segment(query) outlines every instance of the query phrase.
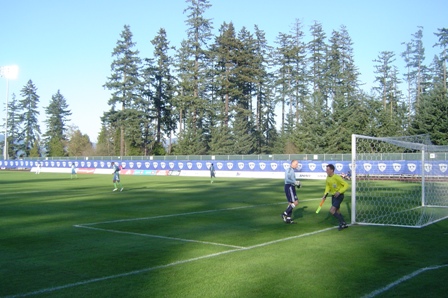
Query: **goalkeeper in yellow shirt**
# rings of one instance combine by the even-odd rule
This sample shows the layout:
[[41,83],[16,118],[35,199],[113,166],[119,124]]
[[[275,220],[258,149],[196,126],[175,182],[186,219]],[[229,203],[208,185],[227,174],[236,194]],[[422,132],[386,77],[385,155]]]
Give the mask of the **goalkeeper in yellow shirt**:
[[339,223],[339,231],[348,227],[340,211],[340,206],[344,198],[344,194],[348,187],[348,182],[344,181],[342,177],[334,173],[335,168],[333,164],[328,164],[326,167],[326,171],[327,175],[326,182],[325,193],[322,199],[326,199],[327,195],[330,194],[332,195],[332,205],[330,209],[330,213],[336,218],[338,219]]

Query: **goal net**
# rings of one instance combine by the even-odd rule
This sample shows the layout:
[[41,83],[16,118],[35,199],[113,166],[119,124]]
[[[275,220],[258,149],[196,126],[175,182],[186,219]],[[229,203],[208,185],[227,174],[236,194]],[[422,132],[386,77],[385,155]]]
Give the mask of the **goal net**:
[[420,228],[444,219],[448,218],[448,146],[436,146],[431,144],[428,135],[422,135],[403,137],[371,137],[359,135],[352,135],[352,161],[350,166],[352,174],[352,187],[351,192],[352,198],[351,219],[352,223],[374,225],[382,225],[412,227]]

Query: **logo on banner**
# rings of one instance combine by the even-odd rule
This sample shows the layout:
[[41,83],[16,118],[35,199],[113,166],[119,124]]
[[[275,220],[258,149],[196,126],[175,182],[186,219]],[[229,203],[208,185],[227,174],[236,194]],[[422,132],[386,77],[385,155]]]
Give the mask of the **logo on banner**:
[[105,164],[104,162],[100,162],[100,166],[103,168]]
[[442,173],[445,173],[447,171],[448,167],[448,165],[446,164],[439,164],[439,168]]
[[227,167],[230,171],[233,167],[233,163],[232,162],[228,162],[227,165]]
[[91,162],[87,162],[87,167],[90,168],[91,166]]
[[196,167],[200,170],[202,167],[202,163],[201,162],[197,162],[196,165]]
[[181,169],[183,169],[184,164],[182,162],[178,162],[178,167]]
[[161,166],[163,170],[164,168],[165,170],[166,164],[165,162],[161,162]]
[[169,166],[172,170],[174,167],[174,162],[169,162]]
[[131,169],[134,168],[134,162],[129,162],[129,165]]
[[271,163],[270,166],[272,170],[276,170],[278,166],[278,164],[276,163]]
[[53,160],[51,163],[52,168],[53,166],[54,168],[55,163]]
[[336,170],[341,171],[342,171],[343,167],[343,164],[339,163],[336,163],[335,166]]
[[1,162],[0,160],[0,166],[4,165],[3,164],[2,160]]
[[60,167],[60,162],[56,162],[57,167]]
[[187,162],[187,167],[188,169],[192,169],[193,164],[191,162]]
[[98,162],[95,161],[93,164],[95,168],[98,166]]
[[145,168],[148,168],[146,169],[150,168],[150,162],[145,162]]
[[300,163],[298,163],[297,170],[300,171],[302,170],[303,165]]
[[27,162],[29,161],[25,161],[25,164],[27,167],[29,163]]
[[244,167],[244,163],[243,162],[239,162],[238,165],[238,167],[241,171]]
[[412,163],[408,163],[407,166],[409,171],[411,172],[415,172],[417,167],[416,164]]
[[326,166],[329,164],[327,163],[322,163],[321,166],[323,171],[326,171]]
[[75,162],[75,167],[78,167],[79,163],[77,162]]
[[368,172],[372,169],[372,165],[369,163],[364,163],[363,166],[364,170]]
[[126,166],[126,162],[122,162],[121,164],[122,168],[125,168]]
[[283,169],[286,170],[290,168],[290,164],[285,162],[284,164],[283,162]]
[[217,165],[218,169],[222,169],[223,167],[223,163],[222,162],[218,162]]
[[249,162],[248,164],[250,169],[253,170],[255,167],[255,163],[253,162]]
[[85,163],[86,162],[81,162],[81,167],[84,167]]
[[432,170],[432,164],[425,163],[424,168],[426,172],[431,172]]
[[110,168],[111,166],[111,162],[107,162],[107,167]]
[[158,162],[153,162],[153,166],[156,170],[158,166]]
[[309,162],[308,167],[311,171],[314,171],[316,168],[316,164],[314,163],[310,163]]
[[384,172],[386,170],[387,166],[385,163],[379,163],[378,165],[378,169],[382,172]]
[[138,169],[140,169],[142,165],[142,163],[141,162],[137,162],[137,164],[136,164]]
[[49,163],[47,160],[45,163],[46,168],[47,166],[48,168]]
[[259,166],[261,170],[264,170],[266,166],[266,164],[264,163],[259,163]]
[[393,163],[392,165],[395,172],[399,172],[401,169],[401,164],[397,163]]

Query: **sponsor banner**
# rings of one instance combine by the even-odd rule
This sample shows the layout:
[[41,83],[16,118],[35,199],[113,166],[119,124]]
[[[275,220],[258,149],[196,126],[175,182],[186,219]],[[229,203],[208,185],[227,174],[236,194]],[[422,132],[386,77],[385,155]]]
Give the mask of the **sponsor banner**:
[[[261,173],[266,174],[255,174],[265,177],[269,177],[270,173],[283,173],[290,165],[290,161],[252,160],[243,161],[237,160],[218,160],[214,161],[191,160],[158,161],[150,160],[132,161],[125,160],[116,162],[123,168],[120,173],[124,175],[170,175],[202,175],[209,175],[209,167],[213,163],[218,176],[229,177],[246,176],[248,172]],[[357,175],[379,175],[383,176],[394,175],[407,175],[448,176],[448,161],[434,160],[426,161],[423,165],[420,160],[413,161],[399,160],[380,160],[376,161],[357,161],[356,168]],[[52,172],[69,173],[72,162],[80,173],[87,170],[90,174],[93,168],[95,173],[112,174],[111,161],[95,160],[84,161],[74,160],[29,161],[25,160],[0,160],[0,168],[9,169],[29,168],[34,172],[39,163],[41,172]],[[298,167],[296,171],[298,178],[321,179],[325,173],[325,168],[328,163],[335,164],[335,173],[339,174],[348,172],[351,168],[351,161],[299,161]]]
[[153,176],[157,174],[157,171],[151,170],[134,170],[134,175],[142,175]]
[[79,174],[93,174],[95,173],[95,169],[93,168],[80,168],[76,170],[76,173]]
[[300,180],[304,179],[326,179],[327,175],[326,173],[312,173],[298,172],[294,175],[297,177],[295,178]]
[[158,170],[156,173],[157,176],[168,176],[169,174],[169,170]]
[[180,176],[181,171],[173,170],[175,171],[169,171],[169,175],[174,176]]

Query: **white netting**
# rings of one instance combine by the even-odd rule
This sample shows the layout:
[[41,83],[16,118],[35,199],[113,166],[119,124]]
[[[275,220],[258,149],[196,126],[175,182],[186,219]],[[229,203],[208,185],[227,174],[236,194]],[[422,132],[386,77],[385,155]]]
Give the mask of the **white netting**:
[[381,138],[353,135],[352,140],[352,221],[360,224],[387,225],[414,227],[422,227],[443,219],[448,218],[448,164],[447,160],[448,146],[438,146],[432,145],[427,135],[393,138]]

